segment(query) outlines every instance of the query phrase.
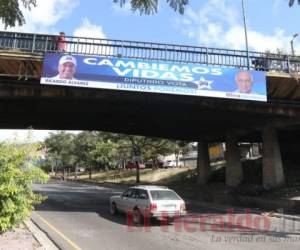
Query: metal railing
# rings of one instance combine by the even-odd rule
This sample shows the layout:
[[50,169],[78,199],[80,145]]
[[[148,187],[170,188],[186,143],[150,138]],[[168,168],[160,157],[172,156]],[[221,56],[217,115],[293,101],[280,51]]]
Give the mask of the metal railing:
[[[168,61],[184,63],[193,63],[220,66],[242,68],[247,68],[248,60],[246,51],[192,46],[146,42],[118,40],[78,37],[66,36],[66,53],[83,54],[143,59]],[[48,51],[53,52],[57,51],[57,40],[58,36],[54,35],[8,32],[0,32],[0,49],[16,50],[35,53],[43,53]],[[249,51],[250,69],[269,71],[277,71],[300,74],[300,57],[283,54],[256,52]]]

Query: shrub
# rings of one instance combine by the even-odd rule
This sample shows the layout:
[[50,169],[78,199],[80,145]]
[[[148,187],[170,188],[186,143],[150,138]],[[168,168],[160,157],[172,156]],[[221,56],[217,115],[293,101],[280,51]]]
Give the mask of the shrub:
[[29,216],[35,205],[41,202],[44,198],[42,195],[34,194],[32,188],[32,184],[35,182],[40,182],[44,183],[48,180],[48,176],[40,169],[31,165],[27,154],[25,150],[19,149],[15,146],[10,144],[2,143],[0,145],[0,233],[19,225],[21,221]]

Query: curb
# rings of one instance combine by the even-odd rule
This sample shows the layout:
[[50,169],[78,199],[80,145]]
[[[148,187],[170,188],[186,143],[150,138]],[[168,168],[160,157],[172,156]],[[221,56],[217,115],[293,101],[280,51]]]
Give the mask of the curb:
[[[192,199],[185,199],[186,203],[189,204],[193,204],[197,206],[211,209],[217,211],[223,212],[227,212],[228,209],[232,209],[236,212],[240,212],[241,213],[246,211],[244,210],[248,208],[239,207],[222,204],[210,203],[208,202],[196,201]],[[251,213],[260,214],[262,213],[262,211],[258,209],[250,208],[251,212]]]
[[67,182],[72,182],[82,184],[98,186],[109,188],[119,188],[117,187],[127,188],[136,185],[136,184],[119,183],[109,182],[102,182],[90,181],[80,180],[72,179],[68,179],[64,181]]
[[59,250],[59,249],[48,237],[43,231],[39,229],[31,219],[28,219],[24,221],[24,223],[28,229],[33,235],[36,240],[42,245],[42,249],[49,250]]
[[296,216],[283,214],[279,213],[272,213],[271,215],[278,218],[282,218],[295,221],[300,221],[300,216]]

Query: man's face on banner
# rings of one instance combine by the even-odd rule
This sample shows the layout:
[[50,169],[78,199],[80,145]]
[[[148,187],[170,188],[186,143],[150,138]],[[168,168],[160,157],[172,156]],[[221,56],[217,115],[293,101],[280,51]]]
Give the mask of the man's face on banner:
[[253,79],[249,72],[248,72],[244,71],[246,72],[241,72],[237,74],[236,79],[236,83],[240,93],[251,93],[252,89],[253,81]]
[[64,79],[72,79],[74,75],[76,70],[76,66],[71,62],[66,62],[64,63],[60,65],[59,64],[58,70],[59,74],[59,78]]

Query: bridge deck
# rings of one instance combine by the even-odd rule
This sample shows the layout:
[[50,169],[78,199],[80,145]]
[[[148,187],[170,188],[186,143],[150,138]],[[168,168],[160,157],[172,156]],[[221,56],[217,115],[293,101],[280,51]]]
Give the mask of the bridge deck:
[[[40,79],[42,73],[43,53],[39,52],[28,52],[12,50],[2,50],[0,53],[0,76],[8,76],[15,77],[21,79],[27,78]],[[300,94],[299,75],[294,72],[288,73],[281,71],[266,71],[267,79],[267,88],[268,98],[273,99],[279,99],[289,101],[300,101]]]
[[[274,126],[283,130],[286,136],[292,130],[290,138],[297,138],[292,134],[296,132],[300,123],[300,88],[298,82],[300,63],[300,58],[262,53],[251,52],[251,60],[255,60],[250,69],[267,70],[268,103],[262,103],[247,101],[187,96],[129,92],[112,90],[76,88],[42,85],[38,82],[41,76],[43,57],[46,51],[56,52],[53,43],[49,46],[51,39],[47,36],[17,33],[0,32],[0,102],[1,128],[26,128],[31,127],[41,129],[63,129],[104,130],[108,131],[192,140],[203,138],[213,141],[224,140],[227,132],[234,131],[243,138],[257,140],[260,136],[261,127]],[[166,60],[189,63],[201,63],[229,67],[245,68],[247,64],[245,51],[238,51],[174,45],[170,45],[122,41],[76,38],[69,37],[70,44],[68,52],[130,57],[145,59]]]
[[[146,42],[90,38],[66,36],[66,52],[78,54],[101,55],[105,56],[118,57],[134,58],[152,60],[169,61],[187,63],[192,63],[230,67],[246,68],[249,64],[252,69],[272,71],[300,72],[300,57],[286,54],[278,54],[266,52],[248,52],[241,50],[237,50],[214,48],[182,45]],[[0,32],[0,48],[3,49],[30,52],[43,53],[51,51],[55,53],[57,45],[57,36],[53,35],[9,32]]]

